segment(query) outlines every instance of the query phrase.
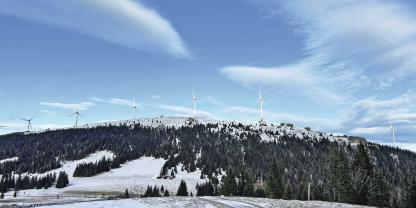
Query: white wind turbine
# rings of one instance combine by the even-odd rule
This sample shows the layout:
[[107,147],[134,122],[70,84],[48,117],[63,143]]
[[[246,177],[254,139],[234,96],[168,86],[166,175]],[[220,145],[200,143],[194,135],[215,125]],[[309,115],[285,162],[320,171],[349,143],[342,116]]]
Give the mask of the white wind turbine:
[[29,131],[33,129],[32,128],[31,121],[37,116],[34,116],[29,119],[27,119],[21,118],[21,120],[28,122],[27,131],[27,132],[31,132]]
[[75,110],[77,111],[70,115],[71,116],[75,116],[75,127],[79,126],[78,125],[79,116],[82,116],[79,111],[80,110]]
[[196,107],[198,100],[196,97],[196,95],[193,88],[192,89],[193,98],[192,96],[193,108],[193,116],[195,119],[196,115]]
[[395,129],[392,125],[391,121],[389,122],[390,124],[390,129],[392,133],[393,146],[396,147],[395,134]]
[[133,122],[135,122],[136,118],[136,113],[138,108],[135,101],[135,99],[133,96],[132,107],[132,108],[134,112],[132,113],[134,113],[133,118]]
[[259,89],[259,98],[256,103],[257,104],[261,105],[260,106],[260,122],[263,122],[263,106],[265,103],[261,93],[261,89]]

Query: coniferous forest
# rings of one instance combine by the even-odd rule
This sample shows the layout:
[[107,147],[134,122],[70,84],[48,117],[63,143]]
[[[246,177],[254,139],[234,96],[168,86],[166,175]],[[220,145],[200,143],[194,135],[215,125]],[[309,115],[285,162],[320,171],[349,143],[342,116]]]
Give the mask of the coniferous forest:
[[[50,179],[38,178],[19,179],[33,181],[29,187],[22,187],[10,174],[41,173],[60,167],[61,161],[81,159],[99,150],[110,150],[117,156],[111,159],[104,158],[94,163],[80,164],[74,173],[67,173],[77,177],[87,177],[116,168],[127,161],[146,156],[166,159],[166,163],[161,168],[161,175],[175,175],[176,165],[182,163],[184,171],[191,172],[201,168],[201,178],[207,179],[207,183],[197,184],[197,196],[218,195],[248,196],[306,200],[319,200],[378,206],[403,207],[410,206],[415,200],[416,153],[409,151],[364,141],[331,141],[322,137],[318,138],[305,136],[301,139],[297,137],[284,134],[277,139],[266,141],[261,139],[262,130],[256,129],[251,126],[237,123],[219,124],[193,124],[176,127],[163,126],[151,127],[138,124],[133,126],[121,125],[100,126],[91,128],[77,128],[26,134],[18,133],[0,136],[0,159],[18,157],[18,160],[0,163],[0,172],[3,176],[0,185],[1,193],[15,189],[49,187],[56,183],[57,187],[64,187],[68,184],[66,172]],[[161,191],[149,186],[147,196],[153,196]],[[229,129],[234,129],[231,134]]]

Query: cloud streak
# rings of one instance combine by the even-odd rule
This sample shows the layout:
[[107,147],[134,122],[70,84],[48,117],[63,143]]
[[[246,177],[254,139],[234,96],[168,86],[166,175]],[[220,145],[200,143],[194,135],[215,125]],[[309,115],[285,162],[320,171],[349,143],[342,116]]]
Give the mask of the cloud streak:
[[94,37],[122,46],[131,48],[137,50],[169,54],[176,57],[189,57],[190,53],[180,36],[171,23],[156,12],[137,1],[127,0],[69,0],[64,2],[60,1],[40,0],[25,1],[23,0],[17,0],[13,1],[0,1],[0,13],[21,18],[26,20],[73,30]]
[[70,103],[69,103],[51,102],[41,102],[40,105],[46,106],[54,108],[64,109],[66,110],[70,110],[77,111],[75,110],[83,111],[87,110],[90,107],[95,105],[95,103],[91,102]]
[[271,67],[235,65],[222,68],[221,73],[231,80],[248,85],[284,87],[294,89],[295,93],[306,95],[313,98],[320,97],[340,103],[353,99],[361,89],[379,90],[394,86],[397,82],[412,81],[416,79],[415,71],[416,57],[416,16],[409,7],[399,2],[371,0],[342,0],[338,1],[324,0],[305,1],[299,0],[288,1],[272,0],[265,0],[254,4],[268,6],[272,14],[284,20],[293,27],[295,31],[304,38],[304,47],[300,52],[305,58],[299,60],[294,63],[289,63]]
[[129,100],[125,99],[117,98],[104,99],[95,97],[91,97],[91,100],[95,102],[108,103],[106,104],[120,105],[132,107],[135,103],[137,106],[136,100],[134,104],[133,101],[134,100]]

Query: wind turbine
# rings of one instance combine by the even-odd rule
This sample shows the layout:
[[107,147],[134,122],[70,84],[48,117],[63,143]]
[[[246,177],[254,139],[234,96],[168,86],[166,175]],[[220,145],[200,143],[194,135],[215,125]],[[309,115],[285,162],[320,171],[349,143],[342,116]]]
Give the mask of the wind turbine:
[[135,98],[133,97],[132,107],[134,112],[133,118],[133,122],[135,122],[136,118],[136,116],[137,108],[138,108],[135,102]]
[[28,131],[29,133],[32,128],[31,121],[37,116],[34,116],[29,119],[27,119],[21,118],[21,120],[28,122],[27,131],[27,133]]
[[70,115],[71,116],[75,116],[76,120],[75,118],[75,127],[79,126],[78,125],[79,116],[82,116],[79,111],[80,110],[75,110],[77,111]]
[[261,89],[259,89],[259,98],[256,103],[257,104],[261,105],[260,106],[260,122],[263,122],[263,106],[265,103],[261,93]]
[[193,96],[192,100],[193,104],[193,117],[196,117],[196,107],[198,100],[196,97],[195,93],[193,88],[192,87],[192,92]]
[[389,122],[390,124],[390,129],[392,132],[392,134],[393,146],[396,147],[395,134],[395,129],[392,125],[391,121]]

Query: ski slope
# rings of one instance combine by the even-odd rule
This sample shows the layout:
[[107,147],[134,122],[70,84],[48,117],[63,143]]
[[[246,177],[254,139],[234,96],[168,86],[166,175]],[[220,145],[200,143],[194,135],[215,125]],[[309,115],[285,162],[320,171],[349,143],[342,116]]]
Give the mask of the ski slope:
[[[55,197],[58,195],[61,197],[93,197],[113,195],[123,193],[127,188],[131,195],[139,195],[144,193],[148,185],[164,186],[164,188],[168,189],[171,195],[174,195],[179,186],[181,180],[186,180],[188,191],[196,194],[195,188],[197,183],[203,183],[206,179],[200,179],[201,171],[198,169],[192,172],[181,171],[181,163],[177,167],[178,172],[174,179],[157,179],[160,173],[161,168],[166,161],[165,159],[150,157],[142,157],[138,159],[127,162],[119,168],[90,177],[73,177],[72,175],[77,165],[81,163],[95,162],[103,157],[111,158],[115,155],[109,151],[98,151],[81,160],[71,161],[67,161],[63,163],[61,168],[56,169],[40,174],[28,174],[32,176],[36,175],[40,176],[50,173],[59,173],[61,170],[67,172],[69,176],[69,183],[67,187],[60,189],[53,187],[46,189],[39,189],[23,190],[18,193],[19,199],[15,200],[27,199],[27,201],[36,201],[41,197]],[[13,201],[13,192],[10,191],[5,194],[5,199]]]

